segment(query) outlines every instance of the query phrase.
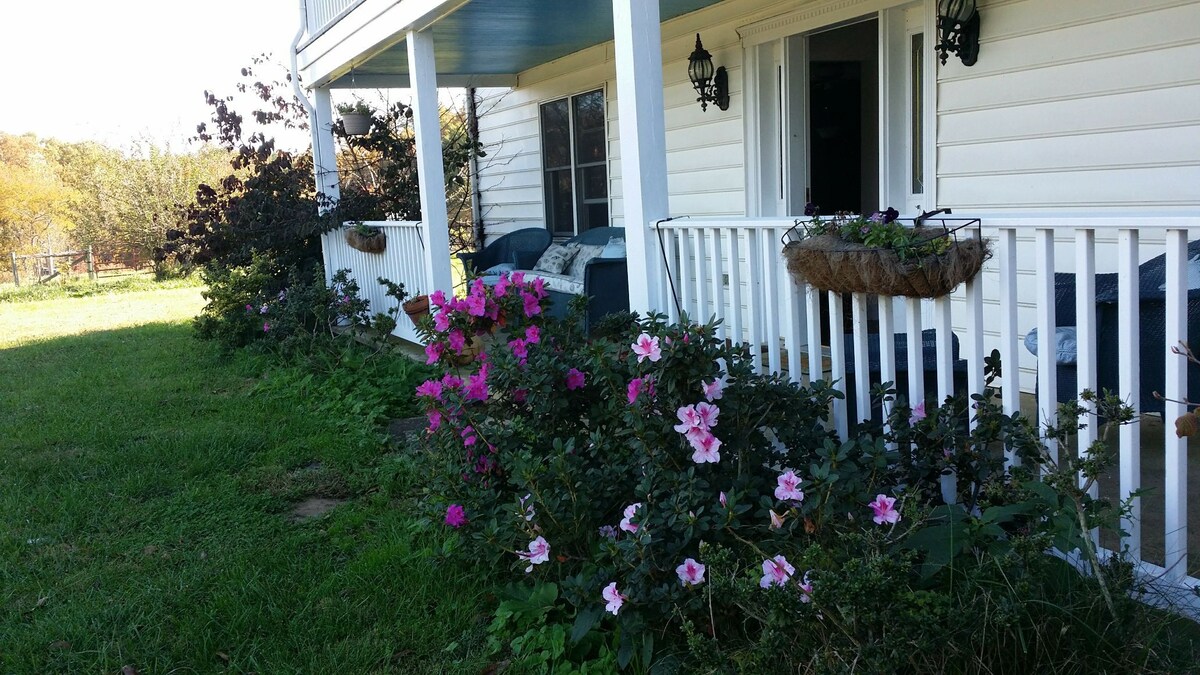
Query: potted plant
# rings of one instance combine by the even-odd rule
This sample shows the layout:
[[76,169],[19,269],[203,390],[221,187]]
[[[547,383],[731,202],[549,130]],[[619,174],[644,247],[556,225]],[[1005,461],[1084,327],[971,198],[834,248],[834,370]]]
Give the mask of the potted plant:
[[372,253],[382,253],[386,248],[386,235],[380,228],[369,226],[361,222],[357,222],[350,225],[344,232],[345,240],[350,247],[363,252]]
[[337,105],[337,110],[341,116],[345,133],[350,136],[365,135],[371,127],[374,111],[368,104],[360,99],[356,99],[353,103],[343,103]]
[[866,217],[839,213],[828,219],[820,218],[816,205],[808,204],[805,211],[810,220],[798,220],[785,236],[784,255],[793,278],[820,289],[841,293],[865,292],[882,295],[933,298],[946,295],[963,282],[974,278],[991,254],[989,241],[979,238],[957,238],[957,231],[968,225],[979,224],[975,219],[953,228],[947,227],[943,218],[941,226],[927,226],[923,217],[915,218],[912,228],[899,222],[899,214],[893,207]]
[[402,306],[404,311],[408,316],[414,325],[419,325],[420,320],[424,317],[430,315],[430,297],[426,294],[417,294],[404,302]]

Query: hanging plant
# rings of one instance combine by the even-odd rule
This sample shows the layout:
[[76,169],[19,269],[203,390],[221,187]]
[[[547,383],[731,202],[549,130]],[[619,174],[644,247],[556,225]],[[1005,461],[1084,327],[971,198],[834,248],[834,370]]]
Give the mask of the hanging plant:
[[349,246],[357,250],[368,253],[382,253],[386,248],[386,234],[379,228],[366,225],[360,222],[352,225],[344,231],[345,240]]
[[882,295],[931,298],[947,295],[960,284],[974,278],[991,255],[990,243],[985,239],[958,238],[957,232],[968,225],[978,225],[979,220],[971,220],[953,228],[947,227],[943,218],[938,226],[924,225],[925,219],[917,218],[911,228],[902,224],[894,208],[867,217],[838,214],[828,219],[821,219],[815,205],[808,204],[805,212],[812,220],[797,222],[785,236],[784,256],[788,261],[788,268],[795,280],[824,290],[842,293],[864,292]]
[[369,131],[373,120],[374,111],[368,104],[360,99],[356,99],[354,103],[337,104],[337,110],[342,118],[342,122],[345,133],[350,136],[366,135]]

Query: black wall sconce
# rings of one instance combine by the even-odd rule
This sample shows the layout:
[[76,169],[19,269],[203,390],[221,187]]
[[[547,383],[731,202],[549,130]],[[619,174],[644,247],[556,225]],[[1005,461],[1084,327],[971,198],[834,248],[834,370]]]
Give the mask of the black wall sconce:
[[976,0],[938,0],[937,7],[939,27],[939,42],[937,48],[941,62],[944,66],[950,53],[957,54],[964,66],[971,66],[976,63],[979,50],[980,20],[976,5]]
[[714,68],[711,55],[703,46],[697,33],[695,49],[689,58],[688,72],[691,83],[699,95],[697,101],[701,103],[702,110],[706,111],[708,103],[712,103],[722,110],[727,110],[730,102],[730,97],[728,89],[728,76],[725,67]]

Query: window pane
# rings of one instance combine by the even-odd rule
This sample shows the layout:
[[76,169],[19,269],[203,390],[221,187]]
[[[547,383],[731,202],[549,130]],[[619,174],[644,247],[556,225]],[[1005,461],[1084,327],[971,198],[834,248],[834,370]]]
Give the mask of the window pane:
[[573,217],[574,205],[572,190],[571,170],[559,170],[557,171],[547,171],[545,175],[547,216],[551,220],[548,224],[554,234],[564,234],[569,236],[574,234],[574,221]]
[[576,162],[585,163],[604,161],[606,154],[605,146],[606,138],[604,111],[604,100],[602,90],[591,92],[573,97],[572,101],[575,115],[576,145]]
[[567,167],[571,166],[570,145],[570,131],[569,110],[567,98],[562,100],[546,103],[541,106],[542,139],[544,168],[548,170]]
[[582,192],[582,199],[586,200],[603,199],[607,198],[607,179],[605,165],[587,167],[580,169],[578,180],[580,188]]
[[911,190],[913,194],[924,194],[924,161],[923,152],[924,146],[923,119],[924,114],[922,93],[924,76],[923,37],[922,32],[912,36],[911,53],[911,75],[910,79],[912,83],[911,100],[912,123],[911,134],[911,163],[912,183]]
[[605,227],[609,225],[608,218],[608,204],[606,199],[600,202],[583,204],[580,209],[580,221],[579,230],[582,232],[592,228]]

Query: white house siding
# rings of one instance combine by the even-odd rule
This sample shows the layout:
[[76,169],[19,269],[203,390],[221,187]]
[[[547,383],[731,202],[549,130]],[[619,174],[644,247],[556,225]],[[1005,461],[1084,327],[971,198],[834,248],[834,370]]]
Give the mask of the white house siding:
[[[1195,216],[1200,205],[1200,2],[1187,0],[992,0],[980,3],[982,34],[979,62],[969,69],[953,61],[937,73],[937,205],[953,208],[957,214],[982,215],[985,225],[1000,218],[1033,228],[1053,223],[1061,233],[1056,235],[1055,270],[1074,271],[1074,225],[1087,225],[1093,217],[1127,217],[1152,229],[1155,216]],[[1020,256],[1018,273],[1019,325],[1023,332],[1036,324],[1033,256]],[[1117,259],[1115,230],[1097,232],[1097,272],[1114,272]],[[1162,234],[1149,228],[1141,238],[1141,260],[1162,254]],[[998,277],[993,264],[985,273],[985,303],[999,310]],[[1021,349],[1022,389],[1032,390],[1036,365],[1032,356]],[[1032,251],[1034,231],[1018,236],[1019,250]],[[998,326],[989,326],[989,350],[999,338]]]
[[[746,213],[742,73],[743,51],[736,27],[780,14],[813,2],[758,2],[751,0],[732,0],[665,22],[663,28],[664,93],[670,211],[673,216],[743,217]],[[520,73],[517,87],[510,90],[485,90],[480,110],[480,139],[490,154],[481,167],[482,209],[488,238],[523,227],[544,225],[538,127],[539,103],[603,87],[606,91],[609,144],[610,219],[613,226],[623,226],[614,56],[612,43],[606,43]],[[710,105],[707,112],[701,110],[687,76],[687,57],[693,51],[696,33],[700,33],[706,49],[713,55],[714,64],[728,69],[731,94],[730,109],[724,112]]]

